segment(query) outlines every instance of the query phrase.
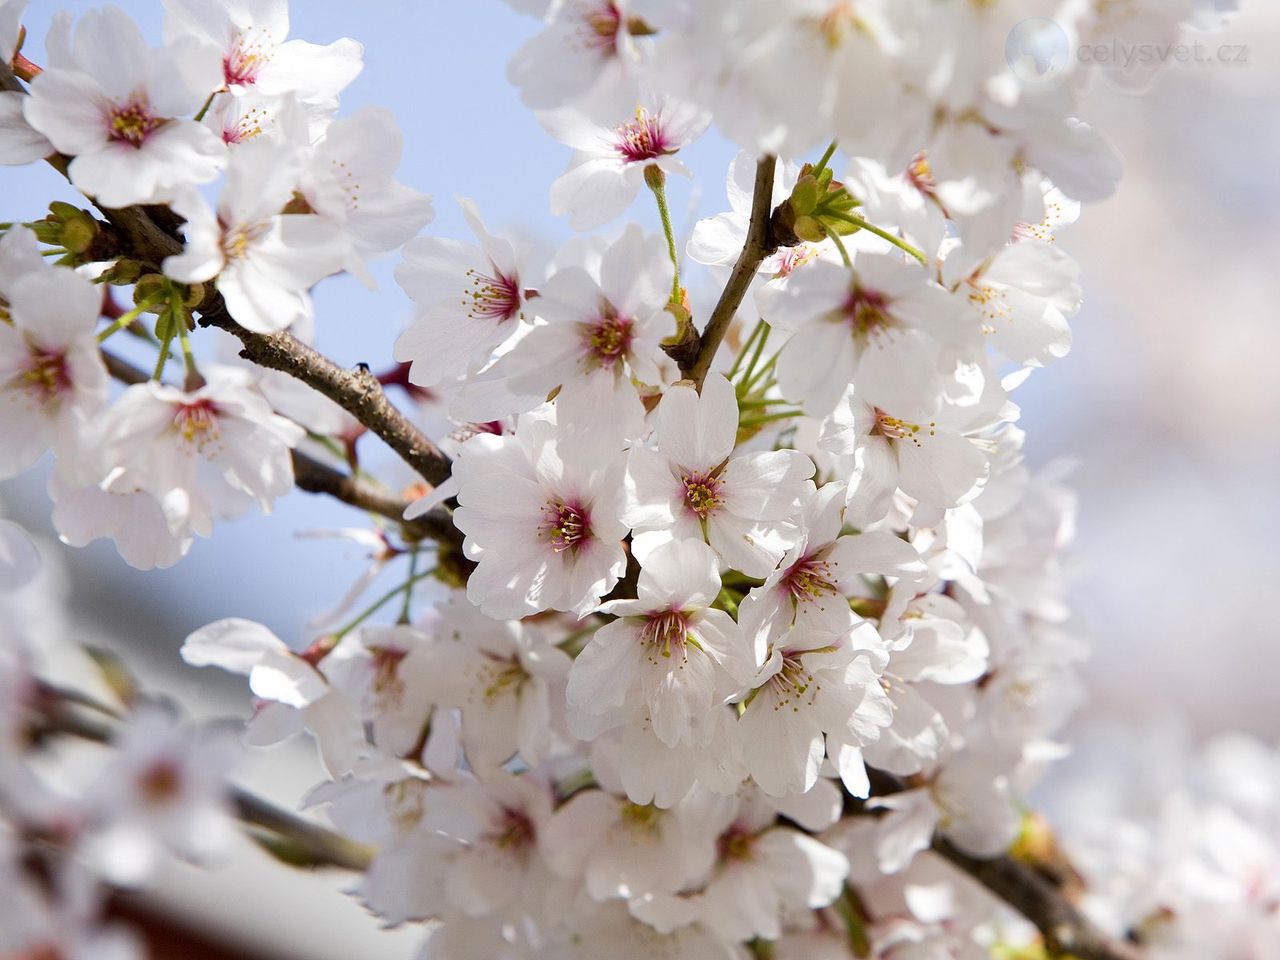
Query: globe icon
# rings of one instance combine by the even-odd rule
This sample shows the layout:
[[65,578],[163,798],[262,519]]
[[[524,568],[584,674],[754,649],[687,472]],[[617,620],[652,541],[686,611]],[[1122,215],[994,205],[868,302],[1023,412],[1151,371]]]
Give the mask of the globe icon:
[[1054,79],[1068,69],[1070,54],[1070,43],[1067,33],[1056,21],[1046,18],[1030,18],[1019,23],[1009,32],[1005,47],[1006,59],[1010,69],[1020,80],[1029,83],[1041,83]]

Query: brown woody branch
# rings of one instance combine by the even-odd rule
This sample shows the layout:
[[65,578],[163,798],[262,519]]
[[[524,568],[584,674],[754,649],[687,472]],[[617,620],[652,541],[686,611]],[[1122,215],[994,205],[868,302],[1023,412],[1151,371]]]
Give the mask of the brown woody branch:
[[[228,313],[221,295],[211,289],[195,310],[203,326],[215,326],[237,337],[242,343],[241,356],[264,367],[279,370],[301,380],[339,405],[380,438],[431,485],[438,486],[451,475],[451,461],[397,408],[387,399],[380,383],[362,366],[353,371],[344,369],[288,333],[260,334],[244,329]],[[159,271],[165,258],[181,253],[183,245],[177,233],[181,223],[168,208],[135,206],[117,209],[98,207],[105,218],[125,241],[127,257]],[[0,87],[9,91],[26,92],[7,64],[0,64]],[[69,158],[54,153],[47,161],[66,176]]]
[[751,283],[764,259],[780,246],[772,229],[772,200],[777,158],[767,154],[757,162],[752,207],[746,240],[725,287],[697,343],[696,354],[685,344],[677,344],[668,348],[668,352],[680,363],[682,373],[701,388],[718,350]]
[[1135,944],[1106,936],[1095,928],[1050,880],[1029,866],[1008,856],[985,861],[969,856],[941,837],[934,840],[933,850],[955,866],[972,877],[1034,924],[1041,933],[1052,957],[1069,957],[1073,960],[1142,960],[1144,955]]
[[[998,898],[1018,912],[1039,930],[1051,957],[1067,960],[1143,960],[1144,955],[1135,944],[1109,937],[1098,930],[1075,906],[1061,887],[1049,874],[1008,855],[990,859],[972,857],[938,834],[931,845],[934,851],[958,869],[972,877]],[[910,787],[900,777],[868,767],[872,797],[886,797],[904,792]],[[845,815],[879,817],[883,810],[868,807],[866,801],[845,793]]]

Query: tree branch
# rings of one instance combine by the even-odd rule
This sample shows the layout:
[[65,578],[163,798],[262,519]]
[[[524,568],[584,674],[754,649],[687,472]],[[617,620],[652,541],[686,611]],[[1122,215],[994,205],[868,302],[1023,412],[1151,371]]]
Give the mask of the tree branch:
[[215,291],[197,308],[202,326],[213,326],[232,334],[242,342],[241,356],[260,366],[284,372],[304,382],[339,405],[382,440],[429,483],[437,487],[451,475],[451,462],[387,397],[376,377],[363,365],[351,370],[343,368],[287,332],[262,334],[247,330],[230,317],[220,296]]
[[768,154],[757,162],[752,207],[746,240],[725,287],[702,333],[696,357],[687,368],[682,364],[681,370],[701,388],[720,345],[724,338],[741,303],[763,260],[777,249],[778,245],[771,228],[772,200],[775,177],[776,157]]
[[[451,461],[397,408],[387,399],[380,383],[362,366],[353,371],[345,370],[287,332],[260,334],[245,329],[231,317],[220,294],[211,287],[203,302],[195,308],[202,326],[215,326],[237,337],[243,345],[241,356],[264,367],[279,370],[301,380],[339,405],[390,446],[403,460],[433,486],[438,486],[451,474]],[[165,207],[106,208],[96,204],[106,219],[129,244],[128,256],[159,271],[165,258],[181,253],[183,245],[176,232],[181,222]],[[27,92],[7,64],[0,64],[0,88],[16,92]],[[55,153],[46,160],[66,177],[69,159]]]
[[[329,495],[349,505],[380,515],[396,522],[409,540],[429,539],[457,545],[461,543],[461,534],[453,524],[450,514],[443,507],[437,507],[424,516],[411,521],[404,519],[403,515],[410,502],[357,477],[345,474],[303,453],[293,450],[292,455],[295,483],[299,489],[311,493]],[[147,382],[149,376],[139,368],[104,349],[102,357],[110,375],[126,385]]]
[[1070,957],[1074,960],[1142,960],[1143,954],[1136,945],[1108,937],[1097,930],[1066,898],[1054,884],[1030,867],[1008,856],[985,861],[969,856],[944,839],[936,838],[933,845],[934,851],[977,881],[1016,910],[1039,929],[1052,956]]

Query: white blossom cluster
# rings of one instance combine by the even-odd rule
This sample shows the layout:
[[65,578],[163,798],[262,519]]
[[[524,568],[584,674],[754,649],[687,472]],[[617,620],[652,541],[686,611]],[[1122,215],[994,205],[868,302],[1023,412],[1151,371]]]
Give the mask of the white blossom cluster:
[[[219,620],[186,639],[184,659],[246,675],[256,703],[244,739],[260,747],[309,731],[331,778],[309,794],[342,833],[374,851],[357,896],[385,922],[432,921],[423,959],[867,957],[895,960],[1039,955],[1036,931],[934,851],[941,844],[980,859],[1004,854],[1027,829],[1026,792],[1062,749],[1052,738],[1080,698],[1062,568],[1075,508],[1058,469],[1028,470],[1013,392],[1038,369],[1066,356],[1082,298],[1078,268],[1055,234],[1117,185],[1120,163],[1076,106],[1096,67],[1069,59],[1041,72],[1009,53],[1020,24],[1040,19],[1073,39],[1169,37],[1218,19],[1223,4],[1194,0],[558,0],[527,3],[544,21],[507,70],[547,132],[574,152],[548,200],[575,230],[605,229],[548,251],[488,230],[472,200],[460,201],[475,242],[416,236],[433,216],[429,200],[394,181],[401,141],[390,114],[369,108],[338,118],[338,95],[362,67],[359,44],[290,41],[284,0],[165,0],[164,44],[153,48],[119,8],[54,19],[42,70],[16,58],[18,2],[0,0],[0,53],[30,85],[0,96],[0,161],[26,163],[51,155],[98,208],[163,207],[183,247],[140,277],[122,256],[95,257],[103,230],[75,207],[0,238],[0,476],[20,473],[52,448],[54,524],[71,545],[108,535],[135,567],[171,565],[219,519],[270,505],[294,485],[291,451],[310,433],[340,449],[355,440],[347,414],[261,370],[195,360],[193,318],[216,292],[232,320],[249,333],[311,335],[313,285],[404,246],[396,277],[416,309],[394,349],[412,387],[454,422],[452,476],[409,507],[408,520],[444,511],[462,543],[434,551],[439,602],[411,613],[420,547],[362,530],[380,568],[411,553],[400,623],[351,626],[292,643],[245,619]],[[688,174],[679,152],[713,124],[742,149],[727,172],[728,211],[700,222],[678,250],[664,193],[668,177]],[[100,343],[154,314],[155,376],[113,395]],[[644,192],[658,203],[665,237],[619,220]],[[132,286],[135,310],[113,309],[109,288]],[[181,349],[185,379],[165,383],[168,352]],[[25,683],[19,662],[0,681]]]
[[1063,844],[1088,891],[1083,905],[1106,930],[1137,931],[1154,960],[1187,960],[1205,957],[1239,960],[1274,957],[1280,937],[1280,757],[1273,748],[1243,734],[1222,735],[1193,752],[1156,735],[1140,740],[1131,732],[1110,731],[1088,743],[1075,765],[1083,767],[1062,780],[1055,813]]
[[70,629],[60,614],[66,602],[63,570],[42,560],[42,551],[22,527],[0,518],[0,891],[0,957],[41,955],[79,960],[141,960],[147,955],[139,937],[121,924],[102,924],[100,915],[110,889],[135,887],[151,880],[164,855],[207,864],[218,861],[234,831],[226,778],[240,751],[232,736],[225,731],[185,724],[160,705],[140,706],[114,733],[111,753],[69,766],[48,741],[59,733],[65,717],[58,704],[59,691],[45,680],[56,657],[68,654]]

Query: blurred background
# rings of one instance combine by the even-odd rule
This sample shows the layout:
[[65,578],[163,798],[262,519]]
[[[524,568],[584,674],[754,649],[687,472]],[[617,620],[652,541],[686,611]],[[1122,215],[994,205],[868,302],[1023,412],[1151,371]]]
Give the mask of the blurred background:
[[[1111,138],[1128,166],[1118,197],[1088,210],[1060,241],[1082,265],[1087,299],[1070,358],[1037,375],[1018,393],[1032,466],[1070,457],[1081,501],[1074,606],[1095,654],[1085,673],[1092,697],[1071,737],[1107,724],[1174,730],[1193,741],[1236,727],[1274,742],[1280,730],[1274,685],[1280,670],[1280,637],[1269,593],[1280,580],[1280,349],[1280,192],[1275,183],[1280,134],[1280,6],[1245,0],[1245,9],[1214,42],[1249,45],[1247,64],[1173,64],[1145,97],[1130,97],[1103,83],[1090,92],[1083,114]],[[365,70],[343,96],[344,114],[368,102],[392,108],[406,137],[401,181],[436,198],[433,235],[469,238],[453,196],[474,197],[491,225],[559,240],[570,234],[547,213],[546,189],[567,163],[568,150],[545,136],[503,75],[508,58],[538,26],[497,0],[445,5],[441,0],[309,0],[293,4],[293,36],[320,43],[351,34],[365,44]],[[225,524],[172,570],[138,574],[119,560],[109,541],[76,552],[53,544],[73,585],[68,608],[70,636],[123,649],[145,682],[213,716],[244,715],[248,698],[240,680],[184,667],[176,651],[189,631],[223,616],[257,619],[298,647],[310,640],[305,624],[345,591],[364,566],[361,548],[338,541],[291,538],[288,532],[342,527],[360,519],[340,505],[294,492],[270,519],[253,514]],[[247,845],[226,870],[206,874],[175,866],[143,908],[177,923],[161,956],[196,956],[199,925],[235,954],[316,960],[411,956],[421,931],[379,932],[354,902],[333,894],[339,879],[281,871]],[[411,312],[386,259],[374,271],[380,287],[371,293],[349,279],[328,280],[316,290],[318,346],[340,362],[389,366],[390,345]],[[734,148],[712,132],[684,153],[698,186],[672,181],[672,205],[678,230],[724,208],[723,177]],[[249,760],[243,780],[290,806],[320,775],[305,746]],[[52,170],[36,167],[0,171],[5,220],[38,219],[51,199],[75,199]],[[34,531],[51,534],[42,470],[0,485],[3,510]],[[33,0],[26,18],[33,60],[54,9],[84,10],[91,3]],[[158,41],[160,5],[152,0],[125,0],[121,5]],[[656,231],[657,217],[641,198],[631,216]],[[410,478],[374,455],[368,463],[389,480]]]

